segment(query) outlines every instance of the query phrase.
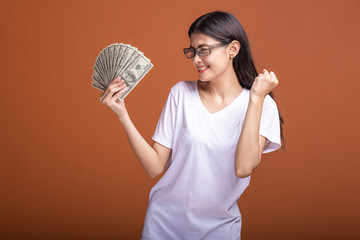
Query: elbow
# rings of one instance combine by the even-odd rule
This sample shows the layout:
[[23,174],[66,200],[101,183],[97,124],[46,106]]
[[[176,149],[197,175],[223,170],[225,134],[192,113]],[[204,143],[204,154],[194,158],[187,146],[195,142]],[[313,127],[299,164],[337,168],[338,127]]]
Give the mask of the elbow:
[[147,172],[147,175],[151,178],[153,179],[159,176],[163,173],[163,169],[158,169],[156,170],[155,170]]
[[151,178],[152,178],[152,179],[157,177],[158,175],[153,173],[149,173],[148,171],[147,175]]
[[153,179],[159,176],[161,173],[157,173],[153,172],[151,173],[147,173],[148,176]]
[[259,160],[256,164],[245,164],[243,163],[237,166],[235,164],[235,173],[238,178],[245,178],[251,175],[254,170],[256,169],[259,164]]
[[241,168],[237,168],[235,172],[236,176],[239,178],[245,178],[251,175],[253,171],[253,169],[248,167],[249,168],[242,167]]
[[252,156],[237,156],[235,159],[235,175],[239,178],[244,178],[249,177],[252,173],[258,166],[260,163],[261,156],[259,157],[256,155]]

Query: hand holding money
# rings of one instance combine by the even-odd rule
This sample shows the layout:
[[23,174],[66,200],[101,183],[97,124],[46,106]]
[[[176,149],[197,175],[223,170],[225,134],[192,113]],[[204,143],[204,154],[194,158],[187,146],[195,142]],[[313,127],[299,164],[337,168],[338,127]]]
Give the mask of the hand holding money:
[[123,79],[126,86],[125,91],[119,96],[118,96],[120,100],[124,100],[124,99],[130,92],[134,88],[153,66],[148,58],[145,57],[143,53],[138,50],[138,49],[127,44],[115,43],[108,46],[101,51],[98,56],[95,62],[94,67],[94,72],[92,78],[92,86],[100,90],[105,91],[109,85],[115,78],[119,76]]
[[101,94],[100,98],[100,102],[109,107],[120,119],[124,114],[128,113],[126,111],[125,105],[123,100],[122,102],[119,98],[127,89],[126,90],[126,85],[124,80],[120,79],[120,77],[116,77],[108,86],[106,90]]

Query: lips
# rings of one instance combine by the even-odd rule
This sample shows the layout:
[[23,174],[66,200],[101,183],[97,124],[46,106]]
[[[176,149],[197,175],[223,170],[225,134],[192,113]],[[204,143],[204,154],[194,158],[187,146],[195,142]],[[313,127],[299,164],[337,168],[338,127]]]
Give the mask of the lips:
[[210,66],[201,66],[203,67],[198,67],[198,73],[202,73],[206,71],[209,67]]

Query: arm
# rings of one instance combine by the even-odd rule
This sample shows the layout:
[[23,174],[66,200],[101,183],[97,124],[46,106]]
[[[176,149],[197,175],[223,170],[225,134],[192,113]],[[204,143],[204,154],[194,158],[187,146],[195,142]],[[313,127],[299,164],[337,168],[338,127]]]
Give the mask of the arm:
[[245,118],[244,123],[240,137],[237,146],[236,150],[235,163],[235,169],[237,177],[243,178],[249,176],[255,168],[259,165],[261,157],[262,152],[266,141],[265,137],[259,135],[260,122],[263,102],[260,99],[252,98],[250,94],[249,104]]
[[110,83],[108,87],[100,97],[100,102],[107,106],[116,114],[122,125],[127,135],[130,144],[137,158],[140,162],[147,174],[152,178],[156,177],[162,173],[171,153],[171,149],[165,147],[154,141],[151,147],[148,143],[147,143],[138,131],[132,122],[127,112],[124,102],[118,99],[121,94],[125,91],[125,86],[124,81],[117,77]]
[[269,73],[264,69],[264,74],[260,74],[255,80],[251,89],[249,103],[244,122],[237,146],[235,156],[235,173],[240,179],[249,176],[252,172],[260,163],[262,152],[265,146],[266,138],[259,135],[260,123],[263,103],[266,96],[273,88],[277,86],[278,82],[274,73],[273,72]]
[[137,158],[140,162],[148,175],[152,178],[154,178],[161,174],[163,171],[167,161],[169,158],[172,150],[154,141],[151,147],[148,143],[147,143],[138,131],[132,122],[127,113],[126,115],[120,118],[119,119],[127,135],[130,144]]

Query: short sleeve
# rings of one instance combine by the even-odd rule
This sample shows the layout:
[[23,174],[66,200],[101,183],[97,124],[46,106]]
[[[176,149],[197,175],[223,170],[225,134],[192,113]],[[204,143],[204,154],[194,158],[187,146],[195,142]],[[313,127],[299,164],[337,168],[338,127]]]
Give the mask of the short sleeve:
[[170,149],[172,149],[172,142],[175,125],[177,106],[174,98],[172,93],[171,91],[164,106],[161,115],[159,119],[153,136],[152,139],[162,145]]
[[264,101],[260,125],[259,135],[263,136],[266,138],[266,142],[264,148],[263,153],[266,153],[274,151],[280,148],[281,147],[280,126],[280,121],[279,116],[278,109],[274,100],[268,95],[265,99]]

